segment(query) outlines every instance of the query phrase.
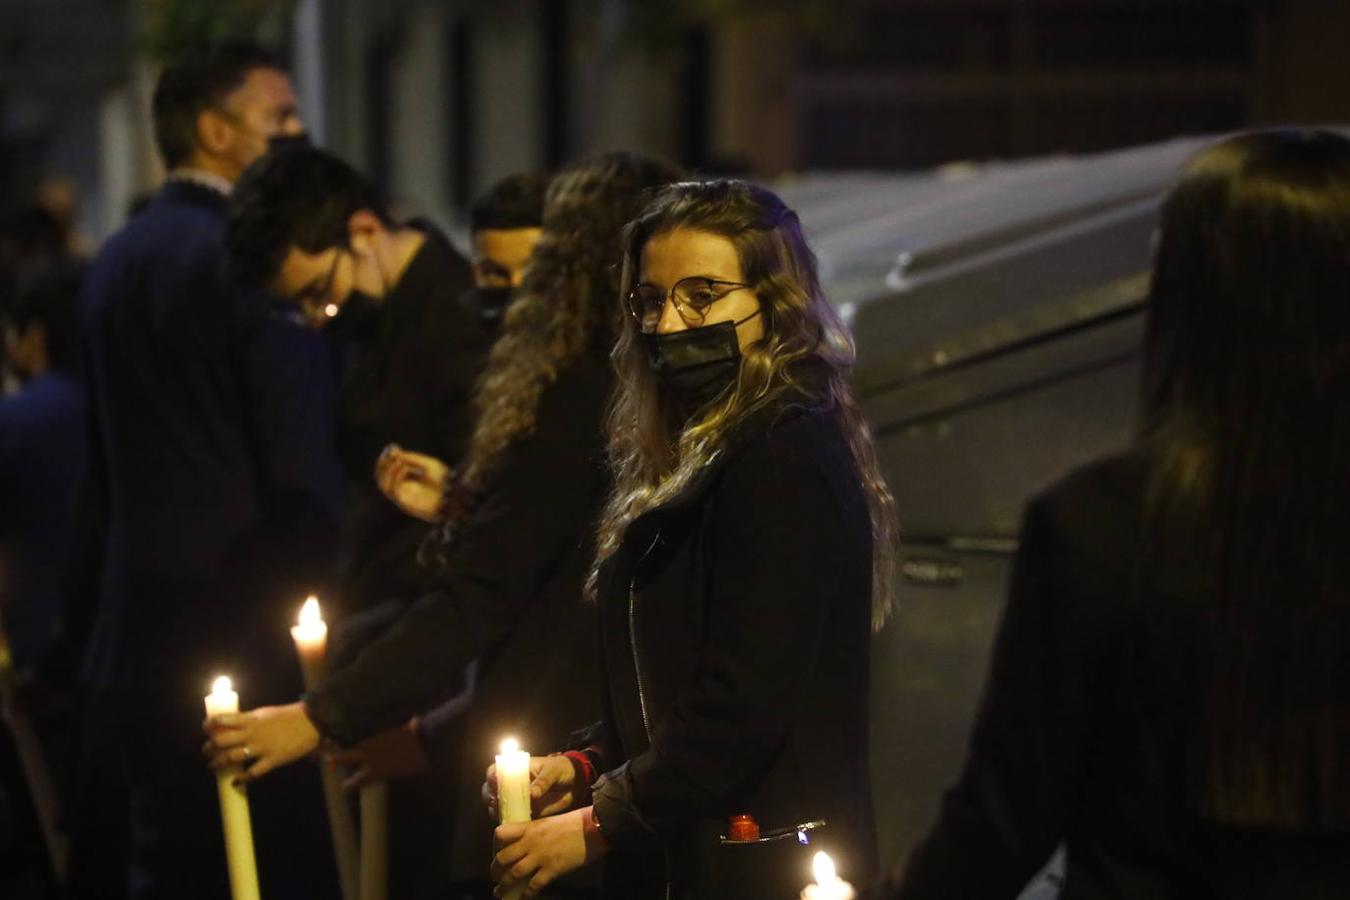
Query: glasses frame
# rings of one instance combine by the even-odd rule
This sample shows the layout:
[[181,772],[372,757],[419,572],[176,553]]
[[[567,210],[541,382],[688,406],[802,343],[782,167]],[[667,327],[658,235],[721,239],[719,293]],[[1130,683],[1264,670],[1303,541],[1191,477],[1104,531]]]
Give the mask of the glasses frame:
[[[640,311],[639,291],[644,287],[656,290],[653,285],[642,283],[635,285],[628,293],[625,305],[628,313],[637,324],[641,332],[650,333],[655,331],[667,302],[672,303],[683,321],[689,328],[701,327],[708,312],[714,304],[737,290],[749,289],[752,285],[702,276],[688,276],[677,281],[663,297],[656,319],[652,324],[650,330],[645,326],[644,316]],[[704,283],[710,287],[721,285],[730,288],[701,308],[686,304],[680,300],[678,293],[680,286],[692,281]]]
[[295,302],[305,309],[316,306],[322,306],[331,301],[329,296],[335,281],[336,275],[345,247],[340,244],[334,246],[334,256],[328,272],[323,281],[311,289],[307,289],[294,297]]

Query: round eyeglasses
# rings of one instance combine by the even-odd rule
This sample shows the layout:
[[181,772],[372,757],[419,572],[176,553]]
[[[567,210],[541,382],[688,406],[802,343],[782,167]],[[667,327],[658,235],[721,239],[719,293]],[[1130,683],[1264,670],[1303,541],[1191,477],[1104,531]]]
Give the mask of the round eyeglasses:
[[711,305],[734,291],[745,289],[750,285],[698,276],[692,276],[679,280],[667,294],[648,284],[639,284],[630,291],[626,299],[627,311],[637,322],[644,333],[654,332],[659,324],[667,298],[671,301],[684,323],[690,327],[697,327],[702,324]]

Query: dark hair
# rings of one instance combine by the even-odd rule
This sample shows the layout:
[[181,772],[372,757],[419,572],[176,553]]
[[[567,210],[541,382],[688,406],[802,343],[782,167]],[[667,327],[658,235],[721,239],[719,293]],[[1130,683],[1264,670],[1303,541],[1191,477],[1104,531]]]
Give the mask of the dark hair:
[[493,485],[510,448],[534,433],[543,392],[585,354],[604,358],[611,348],[618,311],[620,236],[625,224],[640,211],[650,190],[682,177],[682,170],[670,163],[630,153],[614,152],[588,159],[560,173],[548,186],[540,239],[527,265],[520,294],[505,311],[501,335],[493,346],[485,369],[475,386],[474,405],[477,417],[470,445],[446,496],[446,518],[426,548],[445,560],[445,550],[453,541],[459,525]]
[[511,175],[498,181],[474,202],[470,211],[470,230],[537,228],[542,227],[545,195],[551,179],[549,175],[541,172],[531,172]]
[[1165,620],[1187,633],[1180,652],[1196,668],[1194,733],[1190,742],[1193,801],[1219,821],[1256,826],[1343,827],[1350,823],[1350,504],[1347,499],[1350,436],[1350,140],[1325,131],[1286,130],[1251,133],[1224,139],[1197,155],[1165,202],[1149,303],[1141,442],[1150,460],[1148,523],[1180,526],[1197,563],[1196,604],[1168,604]]
[[156,141],[166,167],[171,169],[183,163],[191,154],[197,144],[196,119],[202,111],[218,104],[241,85],[251,71],[261,68],[284,70],[279,58],[260,47],[240,42],[227,42],[184,52],[160,74],[152,99],[152,111]]
[[72,259],[48,258],[31,263],[15,276],[12,290],[0,309],[0,317],[20,331],[34,324],[42,326],[48,361],[53,370],[78,371],[80,362],[79,335],[76,311],[79,292],[84,272],[84,265]]
[[325,151],[308,147],[287,148],[267,153],[246,170],[234,187],[228,211],[226,242],[232,277],[242,286],[251,289],[265,286],[276,276],[289,249],[294,246],[311,254],[346,243],[350,215],[368,209],[386,223],[391,222],[384,204],[373,184],[345,162]]

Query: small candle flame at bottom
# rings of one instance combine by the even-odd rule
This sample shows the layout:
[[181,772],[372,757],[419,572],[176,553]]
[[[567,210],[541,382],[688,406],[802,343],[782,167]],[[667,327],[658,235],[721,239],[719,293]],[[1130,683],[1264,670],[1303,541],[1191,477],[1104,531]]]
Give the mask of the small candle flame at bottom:
[[514,738],[507,738],[500,744],[500,750],[502,754],[510,754],[519,752],[519,742]]

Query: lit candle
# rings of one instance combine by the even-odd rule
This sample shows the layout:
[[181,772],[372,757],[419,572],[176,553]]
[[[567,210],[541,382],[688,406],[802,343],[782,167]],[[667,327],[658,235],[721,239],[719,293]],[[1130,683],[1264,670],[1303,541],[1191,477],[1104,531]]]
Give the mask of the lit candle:
[[338,304],[330,303],[324,307],[324,312],[327,317],[330,318],[336,317],[339,311]]
[[[358,849],[352,814],[342,786],[343,776],[336,768],[321,765],[321,778],[341,891],[343,900],[358,900]],[[308,690],[313,688],[326,674],[327,626],[323,619],[317,597],[309,596],[301,607],[296,624],[290,629],[301,668],[304,686]]]
[[835,866],[828,854],[822,851],[815,854],[813,861],[814,884],[807,885],[800,894],[801,900],[854,900],[856,893],[852,885],[837,876]]
[[[237,900],[259,900],[259,891],[248,802],[245,787],[233,784],[233,780],[240,772],[239,765],[216,771],[232,899]],[[206,714],[209,719],[219,715],[238,713],[239,699],[228,677],[220,676],[213,684],[211,693],[205,697]]]
[[[501,824],[531,821],[529,753],[520,749],[517,741],[513,737],[502,741],[499,754],[495,756],[499,815]],[[507,900],[520,897],[525,889],[525,884],[521,884],[504,895]]]
[[303,604],[298,615],[297,624],[290,629],[302,670],[304,684],[307,690],[312,689],[315,684],[322,679],[326,671],[327,627],[323,619],[317,597],[310,595]]

